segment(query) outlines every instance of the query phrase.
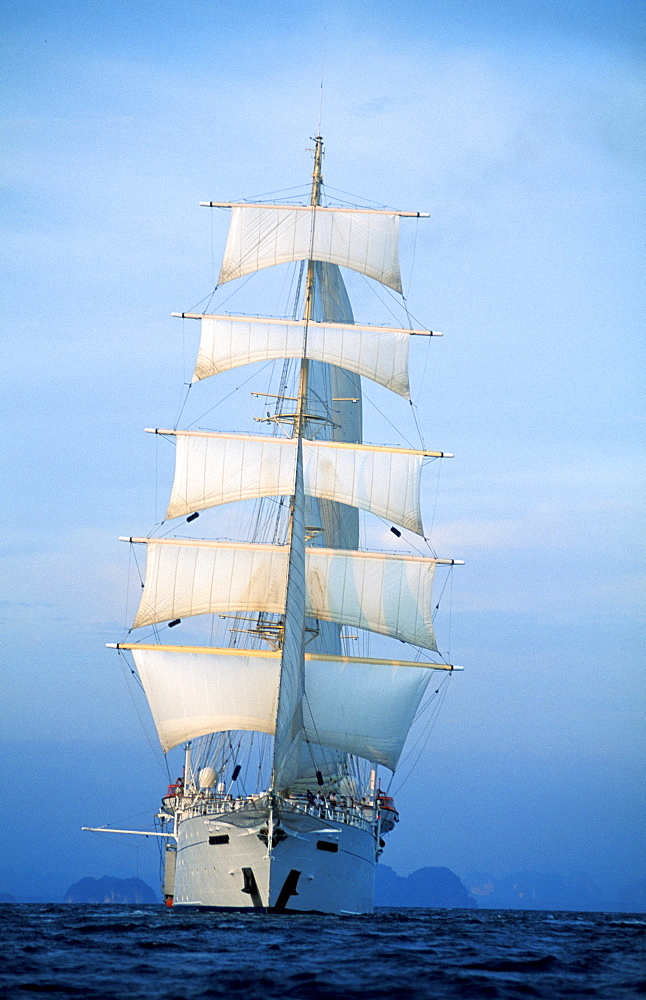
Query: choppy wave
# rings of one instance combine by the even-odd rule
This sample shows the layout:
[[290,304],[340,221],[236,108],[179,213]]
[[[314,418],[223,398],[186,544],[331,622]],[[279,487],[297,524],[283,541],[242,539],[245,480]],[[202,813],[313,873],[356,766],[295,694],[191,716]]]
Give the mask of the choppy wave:
[[194,1000],[243,997],[247,1000],[367,1000],[386,997],[392,1000],[439,1000],[461,998],[561,998],[594,997],[606,1000],[633,998],[646,993],[643,971],[646,920],[638,915],[412,909],[382,910],[369,917],[222,914],[115,905],[87,906],[1,905],[0,932],[3,941],[0,992],[7,1000],[39,994],[93,1000]]

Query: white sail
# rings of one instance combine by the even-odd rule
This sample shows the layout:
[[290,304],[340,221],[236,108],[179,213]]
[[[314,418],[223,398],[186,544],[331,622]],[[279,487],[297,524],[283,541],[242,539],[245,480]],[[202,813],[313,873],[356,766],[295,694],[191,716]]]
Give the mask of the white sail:
[[435,568],[435,560],[419,557],[326,549],[309,549],[307,564],[308,602],[316,617],[375,632],[431,649],[437,649],[432,620],[432,586]]
[[423,536],[420,505],[420,493],[421,475],[424,453],[403,449],[376,448],[371,446],[316,442],[306,442],[304,450],[306,492],[310,495],[358,507],[402,526]]
[[405,740],[433,671],[420,663],[418,670],[407,666],[377,664],[357,659],[330,658],[311,658],[306,664],[304,722],[307,738],[312,742],[377,762],[395,771]]
[[228,237],[218,282],[219,284],[272,265],[306,259],[332,263],[358,271],[392,288],[398,293],[402,292],[398,253],[399,235],[399,214],[371,211],[353,211],[322,208],[250,204],[233,206]]
[[[296,454],[296,440],[264,436],[168,431],[163,431],[177,436],[175,476],[166,518],[173,518],[229,502],[265,496],[292,495],[294,490]],[[426,452],[329,442],[303,440],[305,494],[361,508],[382,517],[419,534],[423,534],[419,497],[422,465]]]
[[[290,547],[246,543],[177,541],[153,539],[137,539],[148,544],[148,560],[144,590],[133,628],[193,615],[239,611],[262,611],[284,614]],[[423,557],[310,547],[306,551],[306,615],[368,630],[436,650],[432,619],[432,585],[436,560]]]
[[164,544],[158,543],[147,545],[147,560],[146,579],[140,605],[133,628],[173,619],[209,613],[226,613],[239,610],[284,613],[288,566],[288,548],[270,545],[233,543],[183,543]]
[[259,497],[294,494],[297,440],[245,435],[168,431],[177,435],[175,473],[166,518],[170,519],[230,502]]
[[184,741],[209,733],[232,729],[274,733],[277,705],[280,662],[275,656],[263,657],[253,653],[245,656],[236,655],[236,651],[221,650],[218,656],[192,652],[167,652],[134,647],[132,651],[138,673],[142,682],[164,753]]
[[410,331],[375,327],[366,327],[310,321],[307,327],[307,340],[305,344],[305,322],[258,319],[245,317],[205,316],[201,318],[201,337],[193,382],[240,366],[260,361],[284,358],[304,358],[328,363],[364,376],[409,399],[408,362]]
[[[164,752],[195,736],[233,729],[275,734],[280,670],[280,652],[216,649],[205,651],[130,646]],[[304,667],[303,716],[304,734],[310,743],[379,762],[394,772],[407,734],[434,669],[443,665],[306,654]]]

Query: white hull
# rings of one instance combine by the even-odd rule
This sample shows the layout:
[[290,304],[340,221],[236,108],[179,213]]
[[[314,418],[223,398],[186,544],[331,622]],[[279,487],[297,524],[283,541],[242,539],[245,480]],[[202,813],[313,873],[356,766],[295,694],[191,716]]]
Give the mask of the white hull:
[[177,852],[173,905],[222,909],[343,914],[372,913],[374,905],[374,876],[377,847],[376,830],[367,823],[361,825],[318,816],[313,811],[293,811],[282,806],[279,820],[274,816],[273,847],[267,848],[267,829],[273,825],[267,798],[255,808],[224,812],[213,811],[181,818],[177,828]]

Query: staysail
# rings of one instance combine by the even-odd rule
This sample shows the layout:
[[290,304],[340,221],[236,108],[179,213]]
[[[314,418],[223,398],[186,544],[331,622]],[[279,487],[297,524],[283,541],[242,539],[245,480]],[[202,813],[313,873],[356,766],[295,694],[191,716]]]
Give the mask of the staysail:
[[[362,443],[362,400],[361,377],[356,373],[325,361],[321,359],[308,359],[306,412],[321,417],[313,428],[307,420],[304,427],[304,443],[314,435],[320,441],[333,441],[356,444]],[[357,508],[332,500],[305,494],[306,524],[321,526],[310,540],[311,547],[359,548],[359,512]],[[310,329],[318,323],[342,324],[346,327],[355,323],[352,309],[339,266],[314,260],[312,267],[313,277]],[[317,771],[327,781],[337,780],[348,771],[348,757],[344,752],[306,739],[305,730],[301,744],[297,779],[291,783],[294,788],[306,789],[318,780]],[[308,654],[342,654],[341,626],[333,622],[307,618],[308,640]],[[303,720],[311,718],[305,700]],[[309,337],[303,340],[304,353],[308,354]]]

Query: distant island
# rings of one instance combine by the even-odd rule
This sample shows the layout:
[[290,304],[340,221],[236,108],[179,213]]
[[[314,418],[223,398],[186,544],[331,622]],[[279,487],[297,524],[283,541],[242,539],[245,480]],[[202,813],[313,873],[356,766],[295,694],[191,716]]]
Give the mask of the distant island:
[[639,879],[610,891],[605,891],[595,884],[586,872],[578,871],[566,877],[543,872],[529,871],[497,878],[488,873],[475,873],[465,879],[468,891],[476,898],[479,908],[496,909],[512,909],[617,912],[646,912],[646,878]]
[[[486,872],[476,872],[462,879],[447,867],[424,867],[402,877],[389,867],[380,863],[376,869],[375,904],[379,907],[412,907],[547,910],[646,913],[646,878],[634,879],[629,883],[602,890],[583,870],[567,876],[532,871],[498,877]],[[100,878],[86,877],[70,886],[64,893],[44,889],[36,896],[23,893],[19,884],[2,886],[12,892],[0,892],[0,904],[28,903],[113,904],[161,904],[161,895],[140,879],[104,876]]]
[[[455,873],[446,868],[423,868],[406,877],[399,876],[390,867],[378,865],[376,871],[376,905],[398,907],[476,907],[477,903]],[[64,894],[63,902],[74,904],[152,904],[161,902],[153,889],[140,879],[125,879],[106,876],[98,879],[89,877],[84,878],[70,886]]]
[[137,878],[123,879],[105,876],[99,879],[87,877],[73,884],[66,892],[63,899],[63,903],[82,904],[155,904],[160,902],[158,896],[145,882]]
[[392,907],[475,908],[479,905],[456,874],[446,867],[427,867],[417,870],[405,877],[397,875],[393,869],[379,863],[376,868],[375,905]]

